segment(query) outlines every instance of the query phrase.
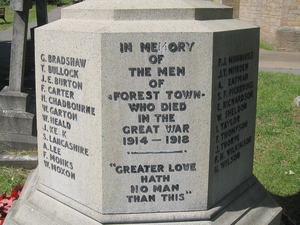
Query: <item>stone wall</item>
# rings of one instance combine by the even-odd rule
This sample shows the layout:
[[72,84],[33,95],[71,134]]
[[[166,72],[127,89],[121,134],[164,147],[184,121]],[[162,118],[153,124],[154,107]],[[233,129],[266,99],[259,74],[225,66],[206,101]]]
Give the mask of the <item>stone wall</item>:
[[282,11],[281,26],[290,26],[299,27],[300,25],[300,1],[298,0],[281,0],[282,2],[282,7],[283,5]]
[[296,51],[300,51],[300,0],[229,0],[212,0],[215,2],[221,3],[230,6],[234,8],[234,18],[238,18],[243,21],[249,22],[255,25],[260,26],[261,30],[261,41],[270,44],[275,45],[277,49],[281,50]]
[[300,0],[282,0],[282,9],[281,26],[277,29],[276,38],[276,46],[278,49],[282,49],[300,51]]

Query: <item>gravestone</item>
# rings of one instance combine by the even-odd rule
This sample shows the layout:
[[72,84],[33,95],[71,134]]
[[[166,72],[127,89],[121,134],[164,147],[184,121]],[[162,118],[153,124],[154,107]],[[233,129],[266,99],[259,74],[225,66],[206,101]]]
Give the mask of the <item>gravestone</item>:
[[35,136],[35,119],[34,112],[35,110],[30,107],[30,91],[23,87],[25,62],[26,46],[29,10],[32,6],[32,1],[28,0],[12,0],[10,3],[10,9],[14,11],[14,21],[11,48],[10,70],[9,77],[9,86],[4,87],[0,94],[0,143],[6,147],[3,148],[31,149],[35,147],[37,140]]
[[42,26],[48,23],[47,6],[47,4],[45,0],[38,0],[36,1],[37,13],[36,11],[37,17],[37,27]]
[[135,223],[144,224],[160,223],[173,224],[279,224],[281,209],[271,198],[252,174],[258,65],[259,28],[232,18],[232,8],[208,1],[182,0],[155,0],[151,1],[123,0],[104,1],[100,0],[80,3],[62,10],[62,19],[36,30],[36,71],[39,168],[29,177],[21,197],[14,206],[7,219],[17,224],[131,224]]

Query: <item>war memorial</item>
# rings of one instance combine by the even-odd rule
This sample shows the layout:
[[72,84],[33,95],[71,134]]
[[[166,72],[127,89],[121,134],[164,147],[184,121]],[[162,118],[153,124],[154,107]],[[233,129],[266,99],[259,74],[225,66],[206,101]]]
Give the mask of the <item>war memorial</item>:
[[252,173],[256,109],[259,42],[259,28],[232,18],[232,8],[209,1],[183,0],[154,0],[150,1],[130,0],[88,0],[63,9],[61,19],[35,30],[35,44],[37,120],[39,166],[29,177],[19,200],[15,202],[4,224],[186,224],[280,224],[281,208],[275,203]]

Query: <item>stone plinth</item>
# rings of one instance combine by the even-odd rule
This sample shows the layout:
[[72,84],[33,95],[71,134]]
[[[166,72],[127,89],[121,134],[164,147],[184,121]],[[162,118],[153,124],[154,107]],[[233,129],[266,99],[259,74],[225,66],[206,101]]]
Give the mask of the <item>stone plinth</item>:
[[1,109],[5,110],[9,110],[24,111],[24,112],[28,110],[28,108],[30,101],[30,97],[27,93],[12,91],[9,90],[9,87],[5,86],[0,93],[0,95]]
[[6,150],[14,148],[19,148],[22,150],[26,150],[37,146],[33,142],[37,139],[32,135],[36,135],[35,128],[35,109],[30,111],[30,94],[24,93],[24,86],[23,88],[25,62],[28,19],[29,10],[32,6],[32,0],[12,0],[10,3],[10,9],[15,11],[14,14],[14,21],[11,51],[10,67],[9,86],[5,87],[0,93],[0,148]]
[[300,25],[299,27],[295,27],[283,26],[284,27],[279,27],[276,32],[276,48],[279,50],[294,51],[299,52],[300,50],[300,41],[299,43],[300,37]]
[[[246,224],[255,220],[261,224],[277,224],[281,209],[270,198],[252,174],[258,65],[259,28],[231,18],[233,9],[208,1],[181,0],[127,1],[86,1],[62,10],[62,19],[36,30],[36,73],[39,168],[28,182],[22,198],[10,216],[10,220],[20,224],[48,223],[61,224],[108,224],[195,223],[229,224],[239,221]],[[24,214],[29,222],[23,220]]]
[[31,149],[36,148],[36,120],[34,112],[31,108],[30,98],[30,94],[24,93],[25,92],[10,91],[9,87],[5,87],[0,93],[0,149],[7,150],[12,149],[27,150]]
[[76,225],[87,224],[91,225],[108,224],[147,224],[168,225],[175,224],[186,225],[190,224],[199,225],[213,224],[217,225],[230,224],[236,224],[240,225],[247,224],[267,224],[276,225],[280,224],[281,209],[270,197],[266,191],[256,179],[255,177],[252,177],[232,193],[208,210],[171,213],[172,212],[161,212],[141,214],[121,214],[117,216],[113,214],[98,214],[89,209],[89,214],[82,213],[82,210],[76,210],[72,207],[68,206],[70,199],[65,197],[57,201],[56,196],[50,196],[38,190],[34,185],[38,183],[38,170],[35,170],[29,177],[22,192],[22,194],[18,201],[15,201],[8,215],[4,224],[23,224],[38,225],[42,223],[55,225],[68,224]]
[[2,133],[7,132],[5,133],[18,134],[32,135],[33,131],[33,123],[34,115],[30,113],[24,112],[20,112],[12,110],[4,110],[0,111],[1,131]]
[[7,150],[11,149],[28,150],[36,148],[36,125],[35,110],[32,109],[30,99],[30,92],[29,94],[22,92],[14,91],[10,91],[8,87],[4,87],[0,94],[0,149]]

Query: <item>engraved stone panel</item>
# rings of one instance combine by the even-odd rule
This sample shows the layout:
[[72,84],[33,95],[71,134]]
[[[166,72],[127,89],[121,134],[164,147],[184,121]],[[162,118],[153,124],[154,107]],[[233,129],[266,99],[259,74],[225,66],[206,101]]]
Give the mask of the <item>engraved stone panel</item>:
[[[37,84],[40,101],[38,120],[40,132],[44,137],[38,142],[43,149],[40,167],[41,183],[65,195],[102,213],[136,213],[145,212],[206,210],[252,176],[252,157],[253,153],[258,52],[257,43],[253,43],[253,36],[258,37],[258,30],[235,20],[224,20],[221,27],[219,21],[173,21],[167,24],[154,21],[144,22],[134,22],[130,32],[124,27],[122,22],[115,22],[110,26],[103,22],[94,23],[89,32],[78,29],[69,41],[69,32],[60,30],[61,26],[65,27],[65,23],[61,22],[37,31],[41,37],[37,40],[38,74]],[[75,24],[69,23],[68,29],[78,26],[79,21]],[[185,33],[177,33],[178,26]],[[81,183],[89,184],[82,187]],[[95,186],[98,191],[94,193]]]
[[18,200],[18,212],[11,217],[23,224],[28,217],[40,224],[107,224],[233,224],[238,221],[242,224],[276,224],[280,219],[281,210],[270,198],[252,173],[258,66],[259,28],[231,18],[232,9],[209,1],[183,0],[154,0],[150,1],[130,0],[99,0],[80,3],[62,10],[62,19],[37,29],[35,40],[38,139],[39,151],[39,166],[37,171],[33,174],[25,191],[26,195]]

